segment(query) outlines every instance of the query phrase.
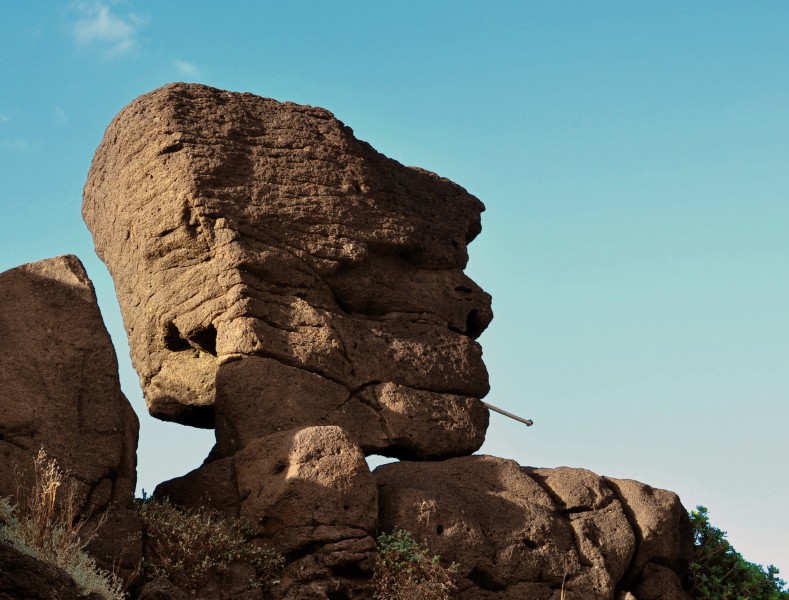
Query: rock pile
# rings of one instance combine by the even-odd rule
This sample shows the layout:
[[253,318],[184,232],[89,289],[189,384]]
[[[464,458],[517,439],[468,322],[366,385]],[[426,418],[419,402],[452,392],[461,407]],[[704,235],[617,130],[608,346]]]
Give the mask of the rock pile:
[[406,528],[443,557],[460,565],[460,597],[468,599],[551,599],[563,585],[571,597],[593,600],[620,599],[629,591],[639,600],[685,598],[680,577],[692,552],[692,530],[686,512],[675,493],[655,489],[634,481],[603,478],[587,470],[570,468],[540,469],[521,467],[513,461],[490,456],[468,456],[440,462],[403,462],[380,466],[375,472],[379,493],[380,528],[388,531],[395,527]]
[[444,462],[403,462],[368,473],[362,454],[374,453],[421,461],[468,456],[482,445],[489,415],[480,400],[489,389],[477,337],[491,321],[490,298],[463,274],[469,244],[480,230],[481,203],[458,186],[429,172],[406,167],[377,153],[325,110],[192,85],[172,84],[135,100],[114,119],[97,151],[86,186],[83,215],[115,280],[137,368],[153,415],[197,426],[216,426],[217,445],[203,468],[160,486],[155,493],[187,506],[205,504],[251,519],[261,536],[274,540],[291,559],[280,594],[289,597],[363,597],[376,528],[406,527],[463,568],[462,598],[549,598],[564,582],[589,598],[611,598],[627,589],[642,594],[658,576],[682,589],[673,569],[681,569],[689,541],[685,514],[675,495],[635,483],[606,480],[584,471],[523,469],[510,461],[488,457],[455,458]]
[[[379,154],[327,111],[198,85],[171,84],[136,99],[113,120],[96,152],[84,193],[83,215],[116,286],[131,349],[150,412],[161,419],[216,429],[216,445],[201,468],[160,485],[154,493],[184,507],[207,506],[250,522],[254,535],[281,550],[287,562],[275,599],[369,599],[376,532],[404,528],[446,560],[459,563],[457,597],[466,600],[558,600],[564,587],[566,597],[599,600],[686,599],[682,578],[693,545],[689,521],[677,495],[632,481],[604,478],[579,468],[537,469],[491,456],[471,456],[483,443],[489,414],[481,400],[489,388],[478,337],[491,321],[490,297],[464,274],[468,245],[480,231],[481,202],[456,184],[424,170],[406,167]],[[65,257],[22,267],[0,275],[0,325],[20,351],[0,357],[0,387],[8,408],[0,419],[0,465],[5,473],[44,442],[83,485],[83,504],[103,507],[114,501],[128,531],[140,533],[130,508],[137,423],[117,385],[116,365],[88,279],[75,257]],[[200,594],[207,598],[263,598],[262,593],[215,581]],[[138,597],[178,600],[187,594],[161,579],[138,590]],[[402,459],[369,472],[365,455],[380,454]],[[0,493],[8,493],[8,480],[0,480]]]

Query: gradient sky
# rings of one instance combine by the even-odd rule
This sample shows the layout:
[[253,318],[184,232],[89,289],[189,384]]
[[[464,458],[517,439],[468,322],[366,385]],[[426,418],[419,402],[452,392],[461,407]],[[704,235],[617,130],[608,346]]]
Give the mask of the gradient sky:
[[789,402],[789,279],[786,272],[789,255],[789,2],[432,1],[362,2],[238,1],[220,9],[216,1],[165,2],[149,0],[64,2],[5,2],[0,21],[0,270],[68,252],[79,255],[94,281],[104,318],[118,350],[122,387],[140,416],[139,483],[145,489],[199,466],[213,443],[212,433],[155,421],[146,414],[110,279],[80,218],[81,193],[94,151],[112,117],[135,97],[171,81],[189,81],[327,108],[381,152],[406,164],[430,169],[461,184],[486,204],[481,235],[470,247],[469,275],[493,295],[495,319],[481,339],[493,387],[486,400],[536,421],[531,429],[493,414],[484,451],[535,466],[576,466],[677,491],[688,509],[702,503],[746,559],[775,564],[789,577]]

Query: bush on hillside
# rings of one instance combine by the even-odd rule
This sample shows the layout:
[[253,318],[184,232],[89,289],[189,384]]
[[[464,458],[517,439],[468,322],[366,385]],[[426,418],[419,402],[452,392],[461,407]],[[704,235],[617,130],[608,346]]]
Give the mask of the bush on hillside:
[[373,592],[375,600],[449,600],[456,587],[454,579],[458,566],[454,563],[447,568],[441,565],[439,556],[431,556],[426,548],[416,543],[408,530],[396,529],[390,534],[380,534],[377,539],[378,549],[372,581]]
[[710,524],[707,507],[698,506],[690,515],[695,537],[695,558],[690,567],[690,575],[693,597],[697,600],[789,600],[789,592],[785,588],[785,582],[778,578],[779,570],[771,565],[765,570],[762,566],[746,561],[741,554],[737,552],[725,538],[727,533]]
[[231,563],[237,561],[250,564],[256,569],[257,579],[253,584],[257,587],[266,587],[277,583],[277,577],[284,564],[284,559],[281,554],[251,542],[252,532],[243,520],[226,517],[220,513],[206,508],[182,509],[171,504],[166,500],[155,500],[144,495],[143,499],[138,501],[138,510],[143,523],[146,546],[154,552],[146,557],[145,572],[148,579],[163,577],[192,591],[197,591],[210,573],[227,569]]

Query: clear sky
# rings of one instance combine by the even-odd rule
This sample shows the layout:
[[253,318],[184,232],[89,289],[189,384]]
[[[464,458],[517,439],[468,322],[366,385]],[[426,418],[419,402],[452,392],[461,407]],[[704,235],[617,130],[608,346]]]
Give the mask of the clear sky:
[[789,316],[789,143],[789,2],[435,1],[270,1],[204,2],[30,0],[4,3],[0,23],[0,270],[67,252],[79,255],[95,283],[103,314],[118,351],[122,386],[141,418],[139,482],[147,490],[200,464],[212,445],[212,433],[153,421],[146,415],[111,282],[80,216],[81,192],[94,151],[112,117],[135,97],[171,81],[190,81],[328,108],[381,152],[404,163],[430,169],[461,184],[486,203],[482,235],[471,245],[470,275],[493,296],[494,322],[481,338],[493,388],[486,400],[536,421],[530,429],[493,414],[484,451],[534,466],[576,466],[677,491],[688,509],[701,503],[748,560],[776,564],[789,577]]

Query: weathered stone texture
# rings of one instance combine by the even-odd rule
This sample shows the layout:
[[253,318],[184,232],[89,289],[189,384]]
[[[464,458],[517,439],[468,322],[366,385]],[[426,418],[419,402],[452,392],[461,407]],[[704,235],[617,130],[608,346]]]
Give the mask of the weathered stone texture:
[[[378,513],[376,484],[360,449],[339,426],[317,426],[289,430],[258,438],[232,456],[207,463],[189,474],[159,485],[153,495],[158,498],[168,497],[173,503],[186,507],[210,506],[228,515],[242,517],[253,527],[255,534],[284,554],[289,560],[281,583],[273,592],[278,597],[297,597],[308,588],[331,590],[344,589],[352,597],[352,590],[365,589],[371,570]],[[359,574],[351,577],[348,572]]]
[[[369,452],[423,458],[463,455],[479,448],[488,418],[479,400],[489,389],[477,337],[491,320],[490,297],[463,274],[468,244],[480,230],[481,202],[453,183],[421,169],[408,168],[376,152],[325,110],[195,85],[171,84],[135,100],[112,121],[94,158],[84,193],[83,215],[114,278],[135,362],[151,413],[156,416],[198,426],[214,426],[214,402],[233,404],[223,417],[230,433],[221,435],[220,449],[227,455],[254,437],[296,426],[340,424]],[[266,374],[274,391],[290,387],[332,388],[325,397],[278,397],[265,391]],[[259,430],[239,434],[240,402]],[[287,366],[305,372],[302,382],[290,384]],[[451,436],[436,450],[429,444],[446,431]],[[424,435],[408,431],[412,419]],[[311,382],[310,373],[325,380],[324,384]]]
[[[678,575],[690,554],[692,540],[680,515],[685,513],[675,494],[629,481],[616,481],[616,485],[584,469],[536,469],[520,467],[513,461],[487,456],[470,456],[438,462],[403,462],[384,465],[374,472],[379,488],[380,525],[382,529],[405,528],[448,562],[460,564],[461,583],[458,599],[553,598],[563,584],[573,598],[612,600],[619,593],[630,589],[637,590],[654,589],[657,576],[671,580],[681,595]],[[654,576],[654,564],[665,570]],[[638,514],[626,502],[639,505]],[[650,503],[645,497],[659,499]]]
[[392,383],[372,384],[352,393],[343,386],[319,375],[285,365],[273,359],[251,357],[220,366],[217,373],[216,424],[217,446],[214,453],[219,456],[229,456],[261,435],[293,428],[305,423],[336,424],[353,433],[356,441],[368,453],[375,452],[405,458],[436,458],[471,453],[481,446],[488,421],[488,410],[479,399],[414,389]]
[[0,334],[4,348],[0,356],[0,495],[16,499],[20,490],[22,503],[32,486],[34,458],[41,447],[56,460],[74,490],[78,513],[94,516],[94,521],[112,507],[108,522],[101,528],[91,550],[103,564],[111,565],[120,549],[126,551],[120,562],[131,569],[140,554],[140,526],[132,507],[136,478],[137,417],[120,389],[116,357],[97,304],[93,287],[80,261],[69,255],[28,264],[0,273]]
[[[284,553],[288,564],[272,597],[283,599],[369,598],[375,532],[405,528],[435,553],[460,565],[459,598],[467,600],[559,600],[563,585],[568,599],[613,600],[686,599],[680,580],[692,544],[687,515],[674,494],[631,481],[607,479],[581,469],[535,469],[490,456],[469,456],[483,443],[489,414],[481,400],[489,388],[478,337],[491,320],[490,297],[464,274],[468,245],[480,231],[481,202],[448,180],[383,157],[325,110],[195,85],[171,84],[135,100],[112,121],[96,153],[84,192],[83,216],[115,281],[132,353],[151,414],[160,418],[216,429],[216,446],[201,468],[157,487],[154,495],[188,508],[206,505],[250,522],[256,535]],[[143,597],[178,599],[181,590],[157,580],[145,586]],[[375,453],[416,461],[384,465],[371,474],[363,455]],[[214,580],[205,598],[235,598],[234,584]]]

